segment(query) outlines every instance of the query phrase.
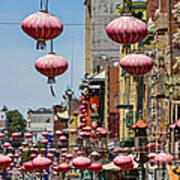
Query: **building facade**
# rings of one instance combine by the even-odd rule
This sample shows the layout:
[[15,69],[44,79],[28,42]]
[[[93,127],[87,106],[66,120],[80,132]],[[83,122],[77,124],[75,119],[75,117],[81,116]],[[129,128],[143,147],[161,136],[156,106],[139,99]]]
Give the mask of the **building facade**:
[[108,55],[109,59],[112,63],[119,60],[119,47],[120,45],[114,42],[109,39],[106,33],[106,27],[109,22],[113,19],[118,16],[117,12],[116,8],[117,9],[122,2],[121,0],[85,0],[86,12],[86,54],[85,61],[86,69],[86,73],[91,74],[98,71],[98,69],[104,69],[104,62],[102,62],[101,55]]
[[36,110],[29,109],[27,113],[27,130],[33,134],[33,142],[38,143],[36,142],[40,142],[43,138],[41,134],[42,132],[46,131],[50,133],[51,134],[53,134],[53,112],[52,108],[40,108]]

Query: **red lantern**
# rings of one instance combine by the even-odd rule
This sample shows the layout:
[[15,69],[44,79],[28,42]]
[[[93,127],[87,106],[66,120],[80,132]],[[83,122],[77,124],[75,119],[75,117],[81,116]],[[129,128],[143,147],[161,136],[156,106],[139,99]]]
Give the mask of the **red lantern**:
[[65,136],[61,136],[59,139],[60,141],[65,142],[67,141],[67,137]]
[[56,130],[55,133],[57,136],[62,136],[63,134],[64,133],[60,130]]
[[4,138],[5,136],[5,134],[1,133],[0,134],[0,139]]
[[24,136],[26,138],[32,138],[32,134],[30,133],[25,133]]
[[62,147],[61,152],[67,152],[67,148],[63,148]]
[[6,147],[6,148],[11,146],[12,145],[8,142],[6,142],[2,145],[5,147]]
[[31,154],[30,157],[32,159],[36,158],[38,156],[35,154]]
[[83,112],[81,111],[85,109],[86,111],[86,106],[85,105],[82,105],[79,107],[79,111]]
[[120,155],[116,157],[115,157],[113,161],[115,165],[121,168],[126,168],[124,167],[132,163],[132,158],[131,158],[127,156]]
[[33,163],[33,165],[35,169],[41,171],[47,169],[48,169],[52,162],[50,159],[43,157],[37,157],[32,161]]
[[85,96],[81,96],[80,98],[80,102],[83,102],[81,101],[86,100],[86,97]]
[[1,154],[0,155],[0,168],[5,168],[9,166],[11,164],[12,160],[9,156]]
[[62,74],[67,70],[68,66],[68,64],[66,60],[62,57],[54,53],[49,53],[49,54],[38,59],[35,63],[35,67],[37,70],[39,72],[44,75],[48,77],[48,83],[50,83],[50,84],[55,82],[55,77]]
[[19,138],[20,137],[20,133],[13,133],[12,136],[12,138]]
[[91,164],[91,160],[89,158],[85,157],[78,157],[72,160],[72,162],[73,166],[75,166],[75,168],[81,170],[82,171],[86,169],[88,169]]
[[126,56],[120,61],[120,65],[125,71],[134,76],[140,76],[144,75],[150,71],[152,69],[153,65],[153,61],[150,57],[140,54],[131,54]]
[[40,134],[44,137],[48,137],[49,135],[49,133],[47,132],[43,132]]
[[71,154],[66,154],[66,158],[70,160],[71,159],[73,158],[73,155]]
[[156,154],[154,157],[153,161],[152,161],[155,165],[165,167],[167,165],[171,165],[173,160],[174,160],[174,158],[171,154],[167,153],[158,153],[160,154]]
[[33,171],[34,169],[33,163],[30,161],[31,162],[27,162],[23,163],[23,165],[25,169],[25,171]]
[[68,131],[72,134],[76,134],[77,132],[77,130],[75,129],[71,129]]
[[58,172],[59,171],[59,167],[57,166],[53,166],[50,168],[54,171]]
[[94,158],[100,157],[100,154],[98,152],[94,151],[89,155]]
[[47,156],[49,159],[53,159],[54,158],[54,154],[50,153],[48,153]]
[[65,162],[63,164],[62,162],[59,166],[59,171],[60,171],[64,173],[68,172],[71,168],[71,165]]
[[141,41],[146,37],[148,30],[147,32],[147,27],[145,23],[142,21],[132,16],[122,16],[120,17],[119,17],[110,22],[106,28],[106,31],[109,37],[114,41],[118,43],[127,45],[129,44],[133,44]]
[[22,144],[24,147],[29,146],[29,143],[27,142],[22,142]]
[[95,163],[97,162],[93,163],[92,163],[89,168],[91,171],[96,172],[96,173],[101,171],[102,167],[102,164],[100,163]]
[[56,148],[51,148],[47,150],[49,151],[47,152],[54,153],[56,152]]
[[42,142],[40,143],[44,144],[48,144],[48,140],[46,139],[44,139],[40,141]]
[[41,11],[36,13],[29,16],[22,22],[21,26],[24,32],[39,42],[37,44],[37,49],[39,49],[39,44],[41,47],[41,49],[43,49],[45,45],[45,41],[50,40],[55,38],[61,34],[63,30],[63,24],[54,16],[48,13],[46,12],[48,11],[41,10]]

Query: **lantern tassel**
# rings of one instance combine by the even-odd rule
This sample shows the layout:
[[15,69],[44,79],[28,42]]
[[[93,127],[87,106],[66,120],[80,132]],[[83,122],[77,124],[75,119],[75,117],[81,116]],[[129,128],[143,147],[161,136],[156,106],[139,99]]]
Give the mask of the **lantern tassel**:
[[56,97],[54,90],[52,85],[50,85],[50,90],[53,97]]

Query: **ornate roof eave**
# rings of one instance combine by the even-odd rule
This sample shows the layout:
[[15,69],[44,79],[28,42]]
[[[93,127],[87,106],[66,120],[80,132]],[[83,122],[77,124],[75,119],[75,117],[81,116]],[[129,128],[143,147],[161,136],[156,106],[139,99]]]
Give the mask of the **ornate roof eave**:
[[144,122],[144,120],[140,119],[133,125],[129,126],[131,129],[146,129],[151,127],[152,126]]

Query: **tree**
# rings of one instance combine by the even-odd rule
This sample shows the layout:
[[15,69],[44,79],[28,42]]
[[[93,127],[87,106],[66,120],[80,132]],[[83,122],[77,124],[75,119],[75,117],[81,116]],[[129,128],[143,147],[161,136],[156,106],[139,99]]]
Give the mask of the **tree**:
[[21,113],[17,110],[11,110],[13,111],[8,111],[6,115],[7,116],[8,124],[8,133],[11,134],[15,132],[24,132],[26,127],[26,121]]

